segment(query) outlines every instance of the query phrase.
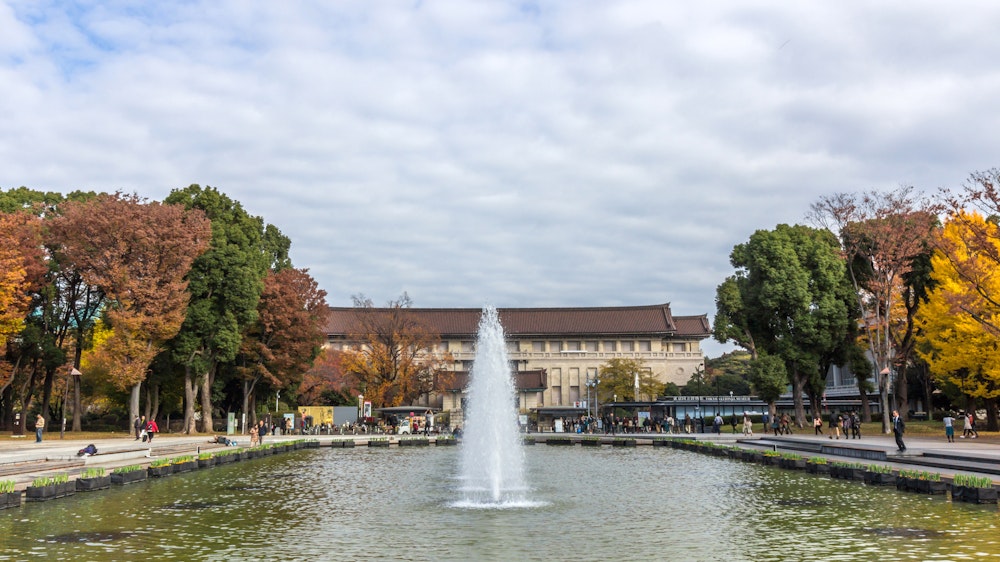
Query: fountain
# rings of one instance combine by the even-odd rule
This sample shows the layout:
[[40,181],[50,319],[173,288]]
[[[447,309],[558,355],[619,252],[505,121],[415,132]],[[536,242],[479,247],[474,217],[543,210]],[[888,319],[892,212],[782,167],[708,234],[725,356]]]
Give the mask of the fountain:
[[524,454],[520,444],[515,400],[516,395],[506,348],[504,332],[495,307],[488,306],[483,309],[478,330],[475,360],[471,371],[468,392],[468,411],[459,466],[461,500],[454,505],[459,507],[494,508],[529,507],[538,503],[527,501],[526,496],[528,491],[524,475]]

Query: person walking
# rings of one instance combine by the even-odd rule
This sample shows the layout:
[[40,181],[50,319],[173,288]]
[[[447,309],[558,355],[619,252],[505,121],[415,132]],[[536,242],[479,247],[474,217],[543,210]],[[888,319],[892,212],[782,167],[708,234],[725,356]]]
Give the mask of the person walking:
[[903,435],[905,431],[905,424],[897,411],[893,409],[892,416],[892,424],[893,432],[898,449],[898,451],[902,453],[906,451],[906,447],[903,441]]
[[947,442],[954,442],[954,423],[955,419],[952,416],[950,412],[945,414],[943,420],[944,426]]
[[814,426],[814,435],[823,435],[822,427],[823,425],[822,420],[819,414],[814,416],[813,424]]
[[829,420],[829,425],[831,433],[829,437],[831,439],[835,438],[839,440],[840,435],[840,431],[841,419],[839,413],[835,412],[831,412]]
[[861,420],[856,411],[852,411],[850,414],[851,422],[852,438],[861,439]]
[[753,436],[753,424],[749,413],[745,412],[743,416],[743,434],[747,436]]
[[721,427],[724,422],[721,415],[718,411],[713,421],[713,427],[715,435],[721,434]]
[[36,443],[41,443],[43,439],[43,433],[45,425],[45,421],[44,417],[40,414],[38,414],[35,423]]
[[146,425],[146,430],[148,442],[151,443],[155,435],[158,431],[158,426],[154,418],[151,418]]

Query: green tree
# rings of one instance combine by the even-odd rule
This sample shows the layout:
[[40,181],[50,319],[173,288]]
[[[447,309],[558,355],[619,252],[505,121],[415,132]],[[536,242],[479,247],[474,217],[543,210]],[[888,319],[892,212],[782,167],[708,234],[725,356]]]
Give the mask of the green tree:
[[[758,353],[766,353],[780,358],[784,363],[792,390],[797,425],[805,425],[806,417],[802,397],[811,381],[826,377],[821,368],[823,358],[843,343],[851,321],[854,298],[836,238],[829,231],[800,226],[778,225],[774,231],[761,230],[754,233],[747,243],[736,245],[729,259],[738,272],[719,286],[729,300],[739,295],[737,305],[729,307],[730,314],[716,321],[727,323],[731,326],[743,326]],[[724,327],[714,332],[725,337],[732,332]]]
[[[662,384],[655,378],[650,370],[641,359],[614,358],[599,367],[599,374],[600,382],[597,388],[599,398],[598,402],[608,401],[611,397],[616,396],[619,401],[630,398],[634,401],[638,401],[642,399],[653,400],[663,388]],[[637,396],[635,383],[637,376],[639,383],[639,391]]]
[[186,188],[172,191],[165,202],[202,210],[211,221],[212,236],[209,248],[194,261],[188,278],[191,301],[181,330],[171,342],[171,355],[185,370],[185,432],[195,432],[195,404],[197,394],[201,396],[202,432],[213,431],[213,408],[212,394],[220,364],[231,363],[235,360],[246,330],[256,322],[258,315],[257,307],[263,288],[263,279],[273,264],[286,262],[288,244],[276,229],[266,227],[262,219],[246,212],[240,204],[214,188],[192,185]]
[[783,362],[779,357],[764,354],[753,360],[750,364],[749,380],[755,394],[768,404],[768,410],[772,419],[776,412],[775,403],[782,393],[786,390],[788,382],[788,375]]

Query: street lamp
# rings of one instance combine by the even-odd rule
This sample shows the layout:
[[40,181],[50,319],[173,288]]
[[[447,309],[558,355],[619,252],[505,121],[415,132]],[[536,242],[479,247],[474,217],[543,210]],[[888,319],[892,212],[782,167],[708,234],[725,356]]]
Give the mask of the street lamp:
[[590,410],[590,405],[591,389],[593,389],[594,401],[594,406],[593,410],[595,419],[598,415],[596,404],[597,400],[597,387],[600,383],[600,379],[596,376],[592,378],[590,374],[587,374],[586,381],[585,383],[588,390],[588,413]]

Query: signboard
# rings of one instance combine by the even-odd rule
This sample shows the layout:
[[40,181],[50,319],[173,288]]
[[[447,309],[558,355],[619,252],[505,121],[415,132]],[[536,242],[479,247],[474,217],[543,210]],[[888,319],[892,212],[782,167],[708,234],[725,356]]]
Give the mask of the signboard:
[[227,417],[227,435],[234,435],[236,431],[236,420],[234,412],[228,412]]
[[554,420],[554,432],[560,433],[564,432],[563,423],[562,419],[558,418]]
[[372,401],[365,401],[363,404],[363,412],[362,417],[367,419],[372,417]]

